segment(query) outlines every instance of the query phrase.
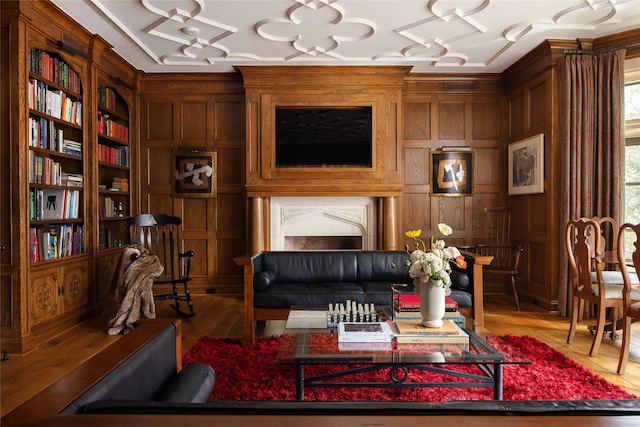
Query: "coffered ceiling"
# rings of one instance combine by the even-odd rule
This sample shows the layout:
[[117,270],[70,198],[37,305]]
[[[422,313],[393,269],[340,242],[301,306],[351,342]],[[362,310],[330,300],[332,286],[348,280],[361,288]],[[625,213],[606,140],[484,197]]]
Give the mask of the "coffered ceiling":
[[411,65],[413,72],[461,73],[500,73],[546,39],[591,39],[640,27],[640,0],[390,0],[52,0],[55,4],[90,31],[101,36],[111,44],[116,52],[136,68],[148,72],[231,72],[234,65]]

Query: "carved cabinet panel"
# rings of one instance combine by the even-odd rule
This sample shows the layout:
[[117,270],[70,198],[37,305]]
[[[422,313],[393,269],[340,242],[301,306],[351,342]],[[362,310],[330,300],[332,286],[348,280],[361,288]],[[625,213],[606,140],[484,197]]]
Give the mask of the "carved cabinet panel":
[[57,269],[41,271],[31,274],[29,288],[29,305],[30,319],[32,326],[53,318],[59,313],[58,298],[59,276]]
[[30,274],[29,285],[29,310],[31,326],[35,326],[76,309],[83,309],[88,303],[88,268],[86,260],[59,266],[51,266],[47,268],[39,268]]

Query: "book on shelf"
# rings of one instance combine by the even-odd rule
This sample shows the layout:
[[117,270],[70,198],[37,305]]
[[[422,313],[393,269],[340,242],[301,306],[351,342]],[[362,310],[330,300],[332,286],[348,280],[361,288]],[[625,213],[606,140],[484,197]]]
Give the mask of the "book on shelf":
[[55,259],[84,252],[84,226],[79,224],[59,224],[61,225],[42,227],[30,227],[29,232],[30,262],[36,262],[46,260]]
[[65,190],[61,189],[43,189],[42,194],[42,204],[44,205],[42,209],[42,215],[41,219],[62,219],[64,210],[65,198]]
[[34,211],[31,215],[36,219],[41,220],[62,219],[79,218],[80,194],[79,190],[51,189],[43,189],[34,191]]
[[387,322],[340,322],[338,325],[338,342],[393,342],[394,333],[389,323]]

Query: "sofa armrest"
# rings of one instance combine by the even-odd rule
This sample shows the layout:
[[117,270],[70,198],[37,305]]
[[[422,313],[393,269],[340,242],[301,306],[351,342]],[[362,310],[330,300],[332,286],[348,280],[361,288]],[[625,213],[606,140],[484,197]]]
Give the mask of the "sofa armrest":
[[193,362],[186,365],[172,380],[165,388],[162,394],[155,400],[163,402],[188,403],[206,403],[209,399],[215,383],[215,373],[211,367],[207,364],[198,362]]
[[254,310],[253,306],[254,296],[254,278],[257,273],[261,271],[262,261],[262,251],[256,254],[233,258],[236,265],[243,267],[243,282],[244,304],[243,344],[253,344],[255,340]]

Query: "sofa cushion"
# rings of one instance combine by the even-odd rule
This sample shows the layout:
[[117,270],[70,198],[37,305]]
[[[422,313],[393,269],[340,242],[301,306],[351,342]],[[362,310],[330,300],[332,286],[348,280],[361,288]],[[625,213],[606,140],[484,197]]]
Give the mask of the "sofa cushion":
[[[369,282],[374,281],[378,282],[401,283],[407,283],[411,280],[408,269],[405,265],[405,261],[409,260],[409,255],[404,251],[363,251],[357,253],[358,272],[357,282]],[[393,265],[397,266],[394,269]]]
[[276,277],[275,273],[272,271],[264,271],[255,275],[253,284],[255,289],[260,290],[265,290],[272,284]]
[[348,299],[363,303],[365,302],[364,290],[358,284],[347,282],[275,282],[267,290],[254,293],[254,307],[275,308],[289,308],[292,306],[307,306],[324,307],[335,303],[344,302]]
[[188,364],[175,376],[156,400],[163,402],[188,403],[206,403],[209,399],[215,383],[215,373],[211,367],[207,364],[198,362],[193,362]]
[[356,282],[356,256],[354,252],[333,252],[301,251],[299,252],[271,252],[262,254],[262,271],[271,271],[275,273],[275,282],[301,283],[308,282]]

